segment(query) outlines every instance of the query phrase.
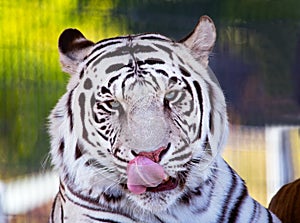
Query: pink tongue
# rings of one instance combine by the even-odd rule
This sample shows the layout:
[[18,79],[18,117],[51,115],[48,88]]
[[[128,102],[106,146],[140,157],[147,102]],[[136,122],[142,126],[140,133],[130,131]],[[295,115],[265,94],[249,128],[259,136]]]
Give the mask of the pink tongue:
[[136,158],[130,161],[127,167],[127,174],[128,178],[127,182],[127,186],[130,191],[135,194],[140,194],[145,192],[148,186],[149,187],[155,187],[162,183],[162,182],[168,178],[167,174],[165,174],[163,167],[158,164],[154,162],[150,159],[144,156],[137,156]]

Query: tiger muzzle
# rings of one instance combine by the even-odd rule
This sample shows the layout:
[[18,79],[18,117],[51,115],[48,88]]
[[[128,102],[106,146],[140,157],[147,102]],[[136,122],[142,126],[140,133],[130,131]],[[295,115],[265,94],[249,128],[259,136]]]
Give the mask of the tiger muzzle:
[[127,114],[127,126],[126,137],[129,143],[128,147],[134,149],[138,151],[152,151],[158,148],[163,145],[167,142],[169,125],[168,125],[164,114],[160,104],[154,100],[150,100],[149,98],[142,98],[135,103]]

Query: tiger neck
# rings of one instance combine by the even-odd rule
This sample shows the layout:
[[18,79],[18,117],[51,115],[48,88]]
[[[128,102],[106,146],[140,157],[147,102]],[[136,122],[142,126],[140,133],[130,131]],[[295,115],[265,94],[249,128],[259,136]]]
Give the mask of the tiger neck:
[[104,192],[96,199],[84,196],[78,192],[74,191],[68,186],[62,182],[60,182],[60,186],[58,194],[59,203],[55,205],[61,205],[64,209],[63,213],[65,217],[67,217],[68,221],[62,221],[65,222],[77,222],[78,219],[85,220],[89,222],[92,220],[105,220],[108,216],[116,222],[128,223],[145,222],[158,222],[157,217],[135,205],[130,199],[127,199],[125,195],[119,196],[121,197],[110,196],[104,193]]
[[[49,222],[66,222],[64,223],[71,222],[69,223],[78,222],[79,218],[81,222],[93,222],[95,221],[106,222],[107,219],[113,219],[117,222],[132,223],[137,221],[137,219],[133,219],[129,214],[124,212],[124,209],[108,203],[104,205],[99,202],[100,196],[98,200],[92,198],[86,197],[79,193],[73,190],[66,184],[60,181],[59,191],[53,205],[51,217]],[[120,204],[124,203],[124,199],[116,202]]]
[[109,212],[113,207],[117,208],[119,205],[125,198],[123,194],[117,195],[107,194],[103,191],[101,194],[94,198],[89,196],[84,195],[79,191],[77,191],[71,188],[68,184],[61,181],[60,182],[59,192],[65,200],[67,200],[75,205],[80,205],[82,209],[83,207],[89,208],[100,209],[102,210],[107,209]]
[[[69,186],[66,182],[61,182],[60,185],[59,193],[61,205],[64,206],[65,214],[71,219],[76,219],[75,216],[82,218],[82,216],[91,216],[95,219],[103,214],[112,213],[118,218],[115,219],[123,219],[119,222],[141,222],[141,218],[145,222],[159,222],[158,219],[167,221],[171,219],[175,222],[188,216],[192,217],[195,214],[190,207],[193,204],[197,210],[204,210],[209,213],[211,209],[207,209],[210,205],[210,203],[221,203],[224,195],[224,187],[232,178],[236,178],[236,184],[243,184],[243,182],[232,170],[223,159],[218,159],[215,164],[213,173],[216,177],[210,177],[205,181],[200,182],[198,181],[193,185],[187,189],[185,194],[165,211],[158,213],[151,213],[144,210],[138,211],[142,208],[137,206],[123,193],[117,196],[103,192],[97,197],[95,198],[84,195],[80,191],[76,191]],[[212,196],[217,194],[220,196]],[[204,194],[207,196],[202,196]]]

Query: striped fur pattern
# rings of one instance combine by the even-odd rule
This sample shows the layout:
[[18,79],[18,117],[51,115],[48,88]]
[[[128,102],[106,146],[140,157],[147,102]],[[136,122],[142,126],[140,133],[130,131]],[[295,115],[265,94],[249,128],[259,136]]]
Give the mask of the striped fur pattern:
[[[203,16],[193,32],[181,42],[175,42],[164,36],[157,34],[133,35],[108,39],[95,43],[86,39],[78,30],[70,29],[64,31],[59,40],[60,58],[63,70],[71,74],[66,94],[60,99],[50,116],[51,151],[52,161],[59,174],[61,184],[51,212],[50,222],[192,222],[280,222],[274,215],[250,197],[243,181],[228,165],[220,155],[227,136],[228,128],[225,99],[217,80],[208,66],[208,58],[215,41],[216,35],[214,24],[209,17]],[[143,193],[137,194],[128,188],[128,164],[140,154],[151,153],[159,148],[164,148],[155,161],[164,171],[168,178],[159,185],[148,189]]]

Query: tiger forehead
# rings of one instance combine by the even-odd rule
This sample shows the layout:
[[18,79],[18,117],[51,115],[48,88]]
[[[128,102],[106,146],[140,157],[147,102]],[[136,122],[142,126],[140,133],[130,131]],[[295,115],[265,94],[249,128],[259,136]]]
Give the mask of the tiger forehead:
[[151,40],[147,39],[143,39],[142,36],[134,37],[128,36],[130,37],[119,39],[121,40],[114,39],[114,41],[98,42],[100,43],[96,44],[91,54],[86,59],[85,63],[85,67],[94,69],[100,65],[103,68],[105,68],[105,73],[113,72],[115,67],[111,67],[108,62],[110,60],[117,59],[119,62],[119,64],[124,63],[126,64],[129,61],[136,61],[141,60],[152,57],[158,59],[163,57],[166,61],[168,57],[171,61],[173,58],[174,50],[178,45],[178,44],[168,39]]
[[[124,98],[125,94],[128,94],[128,90],[133,91],[138,91],[141,95],[152,94],[172,88],[182,82],[181,76],[191,76],[184,67],[184,60],[180,58],[180,54],[176,53],[174,49],[178,48],[182,49],[181,44],[175,43],[168,39],[157,39],[156,35],[154,41],[151,36],[143,36],[131,37],[119,39],[118,38],[107,41],[97,43],[89,57],[86,60],[86,65],[81,78],[84,76],[83,84],[86,90],[91,89],[91,86],[97,87],[97,92],[104,92],[102,87],[105,87],[105,92],[111,92],[107,95],[116,96],[120,96]],[[129,90],[126,86],[131,86]]]

